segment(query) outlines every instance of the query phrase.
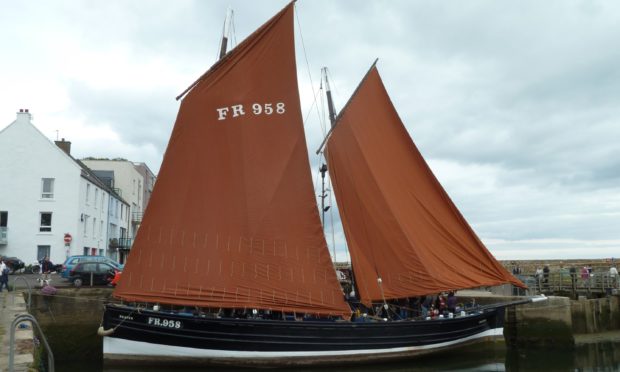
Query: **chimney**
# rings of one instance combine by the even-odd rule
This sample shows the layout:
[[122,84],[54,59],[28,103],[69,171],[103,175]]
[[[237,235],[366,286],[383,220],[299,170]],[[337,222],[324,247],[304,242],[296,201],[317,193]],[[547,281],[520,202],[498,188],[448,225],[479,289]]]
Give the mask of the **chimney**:
[[64,137],[63,139],[62,137],[61,141],[55,141],[55,144],[66,153],[69,155],[70,155],[71,146],[71,142],[69,141],[65,141]]
[[20,121],[31,122],[32,118],[32,115],[30,114],[28,109],[19,109],[19,112],[17,112],[17,121]]

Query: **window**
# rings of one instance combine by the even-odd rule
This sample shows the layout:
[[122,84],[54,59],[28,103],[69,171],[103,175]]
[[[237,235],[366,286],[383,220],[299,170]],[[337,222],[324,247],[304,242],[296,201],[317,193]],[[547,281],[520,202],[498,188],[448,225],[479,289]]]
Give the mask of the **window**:
[[7,235],[8,213],[7,211],[6,211],[0,211],[0,242],[4,242],[6,245]]
[[104,207],[104,203],[106,194],[102,192],[101,203],[101,208],[103,211]]
[[88,247],[84,247],[83,250],[83,255],[88,255],[89,249]]
[[98,202],[99,193],[99,189],[96,188],[95,190],[95,194],[94,203],[95,208],[97,208]]
[[103,233],[104,226],[104,222],[102,219],[100,222],[100,232],[99,234],[100,238],[102,237]]
[[86,187],[86,202],[87,206],[89,204],[90,192],[90,184],[87,184]]
[[42,187],[41,198],[44,199],[53,199],[54,195],[53,191],[54,187],[54,178],[42,178]]
[[8,225],[8,212],[6,211],[0,211],[0,227],[7,227]]
[[48,257],[50,256],[51,246],[49,245],[38,245],[37,248],[37,257],[39,261],[46,257]]
[[52,212],[41,212],[40,215],[40,232],[51,232],[52,230]]
[[82,264],[81,269],[84,272],[96,272],[97,268],[97,264],[93,262],[88,263],[88,262]]
[[92,231],[92,237],[95,238],[96,236],[96,229],[97,219],[95,218],[93,218]]
[[87,228],[89,216],[88,215],[84,215],[84,220],[83,218],[84,223],[84,227],[83,234],[85,236],[87,236]]

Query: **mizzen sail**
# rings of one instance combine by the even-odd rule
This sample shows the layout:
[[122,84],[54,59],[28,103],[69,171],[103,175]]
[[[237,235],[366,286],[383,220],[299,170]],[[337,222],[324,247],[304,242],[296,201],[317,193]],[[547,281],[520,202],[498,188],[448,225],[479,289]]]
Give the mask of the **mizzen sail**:
[[350,315],[334,271],[321,227],[313,189],[301,114],[294,53],[293,8],[291,3],[217,63],[195,83],[182,102],[153,194],[123,274],[123,279],[114,293],[115,297],[130,301],[228,308],[258,308],[301,313]]
[[499,264],[485,247],[465,220],[435,177],[408,134],[389,98],[376,67],[373,66],[352,98],[340,114],[327,144],[326,154],[348,245],[360,298],[366,303],[388,299],[408,297],[450,290],[508,283],[524,286]]

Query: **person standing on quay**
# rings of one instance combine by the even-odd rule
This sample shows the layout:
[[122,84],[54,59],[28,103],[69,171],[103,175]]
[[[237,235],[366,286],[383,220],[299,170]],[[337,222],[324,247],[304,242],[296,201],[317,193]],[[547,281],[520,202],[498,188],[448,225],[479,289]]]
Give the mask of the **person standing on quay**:
[[588,268],[585,266],[581,269],[580,274],[581,278],[583,282],[583,285],[587,287],[589,284],[589,278],[590,276]]
[[571,266],[569,270],[570,275],[571,279],[571,287],[574,294],[576,292],[577,274],[577,270],[575,266]]
[[611,286],[615,288],[618,286],[617,279],[618,281],[618,271],[614,264],[614,266],[613,267],[612,265],[609,271],[610,281]]
[[2,292],[3,287],[6,287],[7,291],[9,291],[8,282],[8,277],[9,269],[5,263],[4,262],[2,258],[0,258],[0,292]]

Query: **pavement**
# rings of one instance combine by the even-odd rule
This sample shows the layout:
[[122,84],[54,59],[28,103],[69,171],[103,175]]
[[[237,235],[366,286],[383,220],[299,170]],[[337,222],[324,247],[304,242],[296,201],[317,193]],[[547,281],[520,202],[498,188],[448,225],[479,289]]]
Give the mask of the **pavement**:
[[[41,287],[40,280],[44,277],[40,274],[27,274],[20,273],[9,275],[9,285],[15,285],[17,289],[26,289],[29,285],[31,289],[39,288]],[[47,278],[50,280],[49,284],[53,286],[59,288],[66,287],[70,287],[73,285],[67,280],[62,278],[60,274],[52,273],[53,274],[48,274]]]

